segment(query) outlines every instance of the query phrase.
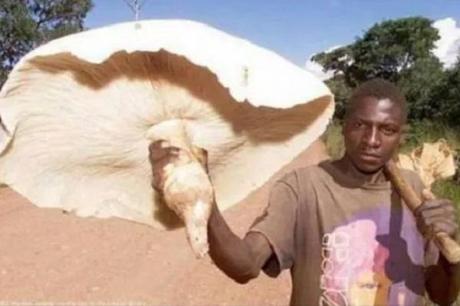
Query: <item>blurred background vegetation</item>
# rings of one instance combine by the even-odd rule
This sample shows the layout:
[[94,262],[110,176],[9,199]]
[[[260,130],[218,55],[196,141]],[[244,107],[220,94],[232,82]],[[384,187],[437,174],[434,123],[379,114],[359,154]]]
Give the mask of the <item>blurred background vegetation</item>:
[[19,59],[34,48],[53,39],[83,30],[83,23],[86,15],[93,5],[91,0],[0,0],[0,39],[1,43],[0,54],[0,88],[5,81],[9,73]]

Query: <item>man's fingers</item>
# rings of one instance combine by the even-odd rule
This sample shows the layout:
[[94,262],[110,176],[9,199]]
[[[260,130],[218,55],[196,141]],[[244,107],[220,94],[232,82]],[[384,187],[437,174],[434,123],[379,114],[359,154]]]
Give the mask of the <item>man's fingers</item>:
[[180,152],[167,152],[159,158],[157,159],[151,159],[151,162],[152,168],[154,171],[158,169],[162,169],[168,164],[173,163],[179,158]]
[[441,214],[437,214],[429,217],[423,217],[417,218],[417,225],[420,227],[425,227],[440,222],[450,222],[455,223],[456,221],[455,217],[453,214],[445,215]]
[[152,169],[152,175],[153,173],[152,182],[152,187],[159,192],[162,192],[163,187],[165,178],[164,175],[164,168],[167,164],[172,163],[178,159],[181,152],[181,149],[171,146],[169,142],[164,140],[160,140],[154,142],[149,145],[149,157]]
[[458,229],[458,225],[455,217],[453,213],[449,215],[438,215],[432,216],[428,218],[423,218],[421,217],[417,219],[417,226],[419,230],[425,237],[429,238],[435,233],[440,232],[444,232],[452,236],[455,234]]
[[429,215],[443,212],[444,213],[451,213],[455,211],[453,204],[450,200],[444,199],[436,199],[434,200],[427,200],[417,207],[414,213],[417,217],[421,215],[427,214]]
[[150,153],[151,152],[155,150],[158,150],[165,147],[165,145],[169,143],[165,140],[159,140],[152,142],[149,146]]
[[152,185],[156,190],[161,192],[163,188],[164,182],[162,175],[158,173],[156,175],[154,172],[153,178]]
[[175,158],[179,155],[181,150],[179,148],[175,147],[165,147],[160,144],[162,143],[159,144],[156,142],[149,146],[149,156],[151,161],[155,161],[160,160],[166,158],[174,159]]
[[448,234],[449,236],[453,236],[456,232],[458,230],[458,226],[455,221],[452,221],[448,220],[446,221],[433,223],[430,227],[431,227],[431,231],[433,235],[434,234],[441,232]]
[[423,219],[423,225],[426,226],[430,226],[437,223],[443,223],[443,222],[455,224],[456,222],[455,218],[450,216],[448,217],[440,216],[436,216],[434,217]]
[[456,233],[458,229],[458,225],[456,223],[446,222],[439,222],[419,229],[420,232],[425,238],[430,239],[436,234],[441,232],[453,237]]
[[166,153],[164,152],[162,144],[165,142],[163,140],[159,140],[154,142],[149,145],[149,155],[150,159],[154,160],[162,158]]
[[450,217],[450,216],[454,217],[455,215],[455,209],[451,203],[449,202],[445,202],[447,203],[440,203],[433,205],[426,205],[417,210],[415,213],[417,217],[426,218],[430,218],[438,216]]

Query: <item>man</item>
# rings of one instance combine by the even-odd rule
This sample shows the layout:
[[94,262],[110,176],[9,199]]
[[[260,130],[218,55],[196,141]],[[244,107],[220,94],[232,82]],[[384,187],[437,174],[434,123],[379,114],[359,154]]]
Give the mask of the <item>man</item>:
[[[448,263],[429,238],[440,230],[454,237],[457,227],[453,204],[447,200],[426,200],[414,215],[405,207],[384,174],[383,167],[396,151],[401,139],[402,128],[406,120],[405,99],[394,85],[383,80],[377,79],[365,83],[355,90],[349,102],[343,129],[346,152],[341,160],[324,162],[319,165],[295,170],[277,182],[272,189],[268,207],[264,213],[254,224],[243,240],[237,237],[230,229],[215,204],[208,225],[210,256],[222,271],[237,282],[244,283],[258,276],[261,270],[271,276],[276,276],[284,269],[291,269],[292,283],[291,305],[421,305],[425,290],[433,301],[442,305],[448,305],[455,300],[460,289],[460,266]],[[154,166],[154,186],[161,186],[163,162],[176,158],[179,148],[162,148],[157,142],[151,146],[151,159]],[[423,187],[419,178],[413,172],[403,171],[405,178],[421,196]]]

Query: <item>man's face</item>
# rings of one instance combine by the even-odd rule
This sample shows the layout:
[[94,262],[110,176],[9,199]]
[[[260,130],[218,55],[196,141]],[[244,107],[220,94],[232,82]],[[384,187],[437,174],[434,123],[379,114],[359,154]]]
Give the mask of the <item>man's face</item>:
[[392,156],[399,144],[401,136],[401,131],[403,123],[402,112],[400,106],[387,99],[380,99],[370,96],[356,101],[353,109],[345,121],[343,132],[345,142],[346,154],[356,168],[360,171],[366,173],[374,173],[380,169]]

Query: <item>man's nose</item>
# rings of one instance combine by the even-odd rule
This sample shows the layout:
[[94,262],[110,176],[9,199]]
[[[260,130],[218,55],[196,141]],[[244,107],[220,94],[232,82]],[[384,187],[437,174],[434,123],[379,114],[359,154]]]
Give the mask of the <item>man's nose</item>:
[[364,139],[365,144],[370,147],[379,147],[381,143],[381,141],[378,129],[375,127],[370,127],[366,132]]

